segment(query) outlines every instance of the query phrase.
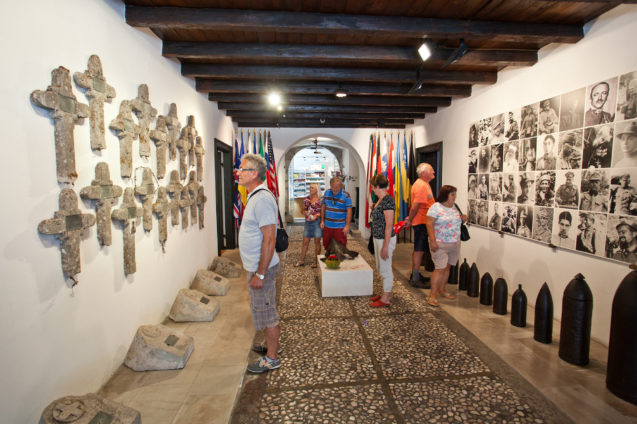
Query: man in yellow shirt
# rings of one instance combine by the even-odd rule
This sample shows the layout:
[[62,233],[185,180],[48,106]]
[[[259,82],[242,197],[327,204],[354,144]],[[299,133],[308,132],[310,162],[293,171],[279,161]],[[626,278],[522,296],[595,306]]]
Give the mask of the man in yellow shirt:
[[412,225],[414,232],[414,251],[412,257],[412,273],[409,282],[413,287],[420,288],[428,288],[428,284],[424,284],[430,279],[421,275],[419,270],[425,251],[429,249],[429,239],[426,227],[426,217],[428,210],[435,202],[431,187],[429,182],[433,180],[435,176],[434,170],[431,165],[424,163],[420,163],[416,170],[418,178],[414,183],[411,189],[411,200],[412,204],[409,215],[405,221],[406,226]]

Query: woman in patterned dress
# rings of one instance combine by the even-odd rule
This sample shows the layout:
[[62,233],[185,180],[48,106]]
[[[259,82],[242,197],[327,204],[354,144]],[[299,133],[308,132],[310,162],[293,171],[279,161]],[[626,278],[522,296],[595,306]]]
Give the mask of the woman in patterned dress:
[[312,267],[317,268],[317,257],[321,250],[321,245],[322,231],[320,225],[320,215],[322,200],[319,183],[312,183],[310,186],[310,195],[304,198],[304,207],[305,223],[302,249],[300,259],[294,266],[297,267],[305,265],[305,258],[311,238],[314,238],[315,242],[315,258],[312,262]]

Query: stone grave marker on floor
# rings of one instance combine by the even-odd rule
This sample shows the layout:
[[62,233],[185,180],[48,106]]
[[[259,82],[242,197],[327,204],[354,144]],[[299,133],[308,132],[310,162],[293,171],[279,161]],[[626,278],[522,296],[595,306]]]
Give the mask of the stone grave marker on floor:
[[132,274],[136,272],[135,245],[136,222],[137,218],[141,217],[143,212],[141,208],[137,207],[135,202],[133,189],[129,187],[125,189],[122,202],[121,207],[112,212],[111,217],[114,220],[122,221],[123,225],[124,251],[124,269],[126,275]]
[[171,199],[170,203],[171,217],[171,222],[173,226],[179,225],[180,219],[180,209],[181,191],[183,190],[183,186],[179,179],[179,173],[176,169],[170,172],[170,178],[169,183],[167,186],[167,191]]
[[360,254],[354,259],[341,261],[339,268],[335,269],[329,269],[323,260],[318,260],[319,268],[319,280],[321,289],[322,297],[359,296],[368,296],[373,294],[373,270]]
[[78,199],[76,194],[72,189],[66,188],[61,190],[59,197],[59,210],[55,212],[53,218],[41,221],[38,226],[38,230],[41,234],[54,235],[60,240],[61,260],[64,274],[75,281],[73,277],[77,274],[81,272],[80,249],[81,238],[84,230],[95,224],[95,216],[91,214],[84,214],[78,207]]
[[167,145],[168,131],[166,125],[166,120],[165,116],[161,115],[157,117],[155,129],[150,132],[150,137],[156,145],[157,165],[157,178],[162,180],[165,176],[166,170],[166,157]]
[[213,260],[210,270],[215,272],[220,275],[227,278],[236,278],[240,276],[242,269],[239,265],[228,259],[220,256],[216,256]]
[[104,114],[104,102],[110,102],[116,95],[115,88],[107,84],[104,76],[100,58],[96,55],[90,55],[88,62],[87,70],[83,73],[78,72],[74,73],[73,78],[76,84],[80,87],[86,89],[85,95],[88,99],[89,103],[90,144],[92,150],[101,150],[106,148]]
[[194,348],[194,342],[192,337],[163,325],[148,325],[144,326],[140,326],[126,356],[125,365],[136,371],[160,370],[179,369],[184,368]]
[[95,168],[95,178],[90,185],[81,189],[80,193],[80,197],[84,199],[91,200],[95,202],[97,224],[97,234],[98,240],[101,246],[110,246],[112,243],[111,218],[111,209],[123,192],[122,187],[114,185],[110,177],[109,165],[105,162],[99,162]]
[[178,119],[177,112],[177,106],[175,103],[171,103],[168,114],[166,117],[166,123],[168,131],[168,140],[169,159],[173,160],[177,159],[177,147],[176,143],[180,136],[181,124]]
[[213,321],[220,309],[219,302],[199,291],[188,289],[181,289],[178,294],[172,306],[169,316],[174,322],[196,322]]
[[143,227],[145,231],[152,231],[152,225],[153,199],[156,189],[153,179],[152,169],[148,168],[143,168],[142,179],[141,185],[135,187],[135,194],[141,198],[143,213]]
[[131,107],[138,119],[139,127],[139,155],[142,157],[149,157],[151,154],[150,126],[152,122],[157,114],[157,110],[151,106],[149,95],[149,90],[147,84],[141,84],[138,88],[138,95],[135,99],[131,100]]
[[203,180],[203,157],[206,152],[203,146],[202,141],[202,137],[198,136],[196,139],[196,144],[194,148],[196,159],[196,163],[197,181],[202,182]]
[[191,286],[191,289],[201,292],[207,295],[216,296],[225,296],[230,288],[230,281],[226,278],[212,271],[206,270],[199,270],[196,275]]
[[120,175],[124,178],[130,178],[132,174],[132,146],[134,139],[138,136],[139,130],[139,126],[134,122],[131,105],[128,100],[123,100],[120,104],[120,108],[118,116],[110,123],[109,128],[117,133],[120,143]]
[[157,197],[157,201],[153,205],[153,211],[157,217],[159,230],[159,240],[163,251],[165,254],[165,246],[167,238],[167,224],[168,216],[170,209],[170,205],[169,200],[167,194],[167,187],[159,187]]
[[124,405],[91,393],[83,396],[69,396],[63,397],[54,401],[45,408],[40,419],[39,424],[59,424],[63,423],[78,424],[141,424],[141,416],[140,412]]
[[196,198],[198,210],[199,229],[204,229],[204,214],[205,204],[207,201],[207,197],[205,196],[204,189],[203,185],[200,185],[198,189],[197,198]]
[[89,105],[78,102],[72,91],[71,78],[69,70],[61,66],[52,71],[52,80],[46,91],[36,90],[31,93],[30,98],[33,104],[49,111],[49,116],[54,120],[55,147],[56,157],[57,179],[59,183],[73,183],[78,177],[75,164],[74,128],[77,123],[81,124],[83,120],[89,113]]

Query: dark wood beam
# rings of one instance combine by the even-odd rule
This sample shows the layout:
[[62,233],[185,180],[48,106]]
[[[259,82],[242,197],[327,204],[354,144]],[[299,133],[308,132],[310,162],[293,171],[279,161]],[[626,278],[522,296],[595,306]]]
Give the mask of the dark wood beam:
[[[405,112],[412,113],[436,113],[437,107],[424,107],[402,106],[383,107],[379,106],[347,106],[325,105],[284,105],[284,111],[295,112],[318,112],[349,113],[384,113],[393,114]],[[235,103],[221,102],[217,104],[220,110],[247,111],[273,111],[272,107],[264,104],[256,103]]]
[[238,122],[240,126],[247,126],[242,124],[249,121],[253,127],[274,126],[292,126],[300,128],[311,127],[359,127],[363,126],[368,127],[386,127],[387,125],[396,126],[412,125],[414,120],[390,121],[385,121],[381,119],[357,120],[324,119],[322,123],[320,119],[283,119],[233,119],[234,122]]
[[290,119],[294,118],[309,119],[329,118],[330,119],[346,119],[350,120],[361,119],[378,119],[390,121],[394,119],[424,119],[425,113],[405,113],[397,114],[375,113],[348,113],[326,112],[293,112],[247,111],[226,111],[226,115],[237,119],[256,118],[266,118],[275,119],[280,117]]
[[[415,47],[391,46],[316,45],[294,44],[225,43],[163,42],[163,55],[167,57],[175,57],[181,59],[201,59],[212,62],[217,61],[240,60],[246,63],[253,63],[266,60],[273,64],[284,62],[290,65],[301,64],[306,61],[332,63],[336,61],[374,64],[385,63],[397,63],[417,66],[422,63]],[[537,62],[537,50],[509,50],[471,50],[455,63],[464,65],[499,66],[531,66]],[[454,50],[445,48],[435,48],[429,61],[444,63]]]
[[[334,95],[337,90],[342,89],[350,95],[407,95],[411,85],[405,84],[361,84],[325,82],[271,82],[228,80],[215,80],[196,78],[196,88],[198,92],[237,93],[265,93],[273,89],[286,94],[311,94]],[[415,95],[436,96],[469,97],[471,93],[471,85],[445,85],[423,84],[422,88],[413,94]]]
[[177,30],[253,31],[264,32],[290,32],[303,33],[377,35],[381,37],[388,35],[415,38],[469,38],[500,41],[546,43],[550,42],[575,43],[584,37],[582,25],[541,24],[510,22],[442,19],[396,16],[353,15],[299,12],[196,8],[126,6],[126,21],[130,26]]
[[[442,107],[451,105],[451,98],[447,97],[426,97],[392,96],[350,96],[343,98],[338,98],[334,96],[310,95],[286,95],[282,102],[286,104],[347,105],[370,106],[431,106]],[[264,103],[268,101],[264,95],[254,94],[236,94],[210,93],[208,97],[210,101],[223,102],[256,103]]]
[[[416,70],[407,70],[372,68],[363,68],[299,67],[242,65],[223,65],[192,63],[182,63],[182,75],[189,77],[196,77],[222,79],[235,79],[258,80],[268,79],[287,80],[319,80],[381,82],[397,83],[418,81],[418,76]],[[425,70],[420,72],[420,78],[422,82],[431,83],[470,84],[494,84],[497,80],[497,72],[481,71],[482,72]]]
[[318,122],[307,123],[302,125],[295,123],[257,122],[249,121],[237,121],[238,128],[375,128],[398,129],[404,129],[406,124],[389,124],[380,122],[359,123],[351,122],[335,124],[336,123],[330,123],[322,124]]

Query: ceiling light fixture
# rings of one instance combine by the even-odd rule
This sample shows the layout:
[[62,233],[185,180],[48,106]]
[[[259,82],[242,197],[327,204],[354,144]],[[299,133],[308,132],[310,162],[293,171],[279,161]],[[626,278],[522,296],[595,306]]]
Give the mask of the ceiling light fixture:
[[343,89],[340,83],[338,85],[337,91],[336,89],[335,96],[338,98],[343,98],[347,96],[347,92]]
[[427,41],[426,39],[419,48],[418,51],[422,61],[426,61],[431,55],[431,51]]
[[278,104],[277,107],[277,111],[283,111],[283,106],[280,104]]
[[279,106],[281,103],[281,96],[278,92],[274,91],[272,91],[267,96],[269,104],[273,106]]

